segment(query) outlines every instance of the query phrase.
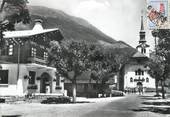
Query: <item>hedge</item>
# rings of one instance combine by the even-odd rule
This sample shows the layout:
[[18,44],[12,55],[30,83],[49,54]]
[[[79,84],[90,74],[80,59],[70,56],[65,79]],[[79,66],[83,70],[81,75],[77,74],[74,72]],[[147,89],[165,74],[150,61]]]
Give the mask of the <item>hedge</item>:
[[0,99],[0,103],[5,103],[5,99],[1,98]]
[[46,99],[41,102],[43,104],[60,104],[67,103],[71,103],[71,99],[68,97],[62,96],[58,96],[60,97],[50,97]]

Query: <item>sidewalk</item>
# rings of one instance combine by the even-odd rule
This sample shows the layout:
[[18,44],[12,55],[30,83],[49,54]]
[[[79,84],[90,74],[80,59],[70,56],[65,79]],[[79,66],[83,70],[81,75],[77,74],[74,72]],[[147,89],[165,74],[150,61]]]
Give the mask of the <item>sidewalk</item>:
[[77,97],[77,100],[75,101],[80,102],[93,102],[91,103],[100,102],[110,102],[114,101],[125,98],[125,96],[121,96],[123,97],[112,97],[98,98],[89,98],[81,97]]
[[[82,115],[85,115],[91,112],[94,112],[99,109],[100,110],[105,106],[112,102],[122,100],[126,98],[126,96],[122,97],[117,97],[99,98],[89,98],[79,97],[78,96],[77,101],[86,103],[84,103],[66,104],[49,104],[31,103],[11,104],[4,104],[0,105],[0,116],[3,115],[20,115],[24,117],[56,117],[54,116],[61,117],[68,117],[66,116],[73,117],[85,117]],[[88,103],[87,104],[86,102],[90,102]],[[88,117],[87,115],[86,117]]]

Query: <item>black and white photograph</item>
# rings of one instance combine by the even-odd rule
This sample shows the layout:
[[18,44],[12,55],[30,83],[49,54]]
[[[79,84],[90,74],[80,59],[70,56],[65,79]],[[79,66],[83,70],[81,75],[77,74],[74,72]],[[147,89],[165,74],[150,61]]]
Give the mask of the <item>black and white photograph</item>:
[[0,117],[170,117],[170,0],[0,0]]

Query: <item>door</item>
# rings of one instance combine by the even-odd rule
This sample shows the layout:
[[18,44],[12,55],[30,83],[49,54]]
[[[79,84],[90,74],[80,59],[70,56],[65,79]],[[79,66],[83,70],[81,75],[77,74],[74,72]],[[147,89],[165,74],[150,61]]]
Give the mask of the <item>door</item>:
[[40,88],[40,93],[52,93],[52,80],[49,74],[48,73],[44,73],[41,75]]

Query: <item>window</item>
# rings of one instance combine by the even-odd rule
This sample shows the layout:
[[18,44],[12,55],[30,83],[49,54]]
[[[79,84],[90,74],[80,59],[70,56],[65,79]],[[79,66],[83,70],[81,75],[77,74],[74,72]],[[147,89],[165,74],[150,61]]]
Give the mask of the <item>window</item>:
[[8,55],[13,55],[13,47],[14,49],[13,45],[9,45],[8,50]]
[[141,53],[143,53],[143,48],[141,48]]
[[30,76],[29,80],[29,84],[35,84],[35,78],[36,72],[34,71],[29,71],[29,76]]
[[138,75],[141,75],[141,69],[138,69]]
[[145,52],[143,53],[146,53],[146,49],[142,50]]
[[44,52],[44,58],[46,61],[48,57],[48,53],[46,52]]
[[138,73],[139,72],[135,71],[135,75],[138,75]]
[[142,79],[143,83],[145,80],[143,77]]
[[8,84],[8,70],[0,70],[0,84]]
[[137,69],[139,70],[135,71],[135,75],[144,75],[144,71],[140,70],[142,69]]
[[131,76],[130,81],[131,82],[133,82],[133,78]]
[[35,49],[37,48],[32,47],[31,50],[31,55],[32,57],[36,57],[37,50]]
[[141,53],[146,53],[146,49],[144,48],[142,48],[141,51]]
[[56,77],[56,86],[59,86],[60,84],[60,77]]
[[147,82],[149,82],[149,78],[147,76],[146,81]]

